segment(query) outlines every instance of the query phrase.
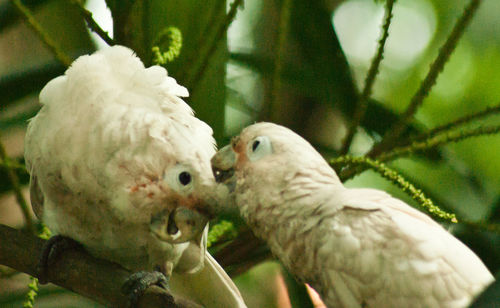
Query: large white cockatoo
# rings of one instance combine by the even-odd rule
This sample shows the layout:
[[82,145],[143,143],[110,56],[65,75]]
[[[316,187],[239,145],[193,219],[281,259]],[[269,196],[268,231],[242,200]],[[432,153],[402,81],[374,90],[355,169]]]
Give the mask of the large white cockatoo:
[[255,234],[266,241],[274,255],[279,258],[286,268],[300,280],[309,283],[320,295],[328,307],[426,307],[465,307],[477,293],[494,280],[483,263],[472,251],[426,215],[382,191],[371,189],[350,189],[343,186],[336,174],[318,152],[305,140],[287,128],[269,123],[259,123],[248,127],[227,146],[220,150],[212,159],[212,167],[217,181],[221,183],[216,191],[221,204],[237,208]]
[[130,49],[122,46],[114,46],[77,59],[65,73],[49,82],[40,93],[41,110],[29,123],[25,144],[26,165],[31,176],[31,198],[34,211],[53,232],[76,240],[95,256],[116,262],[133,271],[152,271],[158,268],[170,278],[170,286],[174,294],[177,292],[208,307],[245,307],[242,298],[231,280],[206,250],[206,239],[208,227],[201,187],[215,185],[210,166],[210,159],[215,152],[215,143],[210,126],[193,116],[193,111],[180,97],[188,96],[188,91],[169,76],[164,68],[157,66],[146,68]]

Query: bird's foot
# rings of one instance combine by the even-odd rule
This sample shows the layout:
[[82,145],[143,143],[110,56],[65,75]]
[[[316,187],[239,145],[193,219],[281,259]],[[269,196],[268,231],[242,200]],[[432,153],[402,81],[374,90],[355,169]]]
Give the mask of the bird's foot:
[[[129,295],[130,301],[130,307],[136,307],[139,299],[149,286],[156,285],[168,291],[169,289],[168,278],[162,273],[158,271],[149,272],[145,271],[141,271],[133,274],[127,279],[122,287],[122,293]],[[174,303],[174,300],[172,296],[172,303]]]
[[46,284],[48,281],[48,270],[50,265],[54,263],[57,257],[64,251],[75,249],[80,249],[81,245],[77,242],[70,238],[60,235],[55,235],[48,240],[44,245],[41,252],[37,268],[38,280],[40,284]]

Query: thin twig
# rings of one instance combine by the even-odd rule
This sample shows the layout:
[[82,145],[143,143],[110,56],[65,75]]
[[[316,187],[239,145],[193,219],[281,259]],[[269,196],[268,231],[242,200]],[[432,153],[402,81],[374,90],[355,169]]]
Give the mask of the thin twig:
[[378,43],[378,48],[375,56],[372,61],[366,77],[364,87],[353,115],[348,132],[344,140],[342,148],[340,152],[343,155],[348,153],[354,137],[357,128],[363,119],[365,115],[367,107],[368,99],[371,95],[374,82],[379,71],[379,67],[382,60],[386,41],[389,35],[389,29],[393,15],[392,13],[395,0],[386,0],[385,19],[382,28],[382,35]]
[[435,205],[431,199],[425,196],[423,192],[408,181],[395,171],[391,169],[381,162],[376,160],[373,160],[367,157],[361,157],[343,156],[330,161],[330,165],[359,165],[367,167],[375,171],[399,187],[405,192],[423,208],[436,217],[456,223],[457,221],[455,214],[445,212]]
[[482,0],[471,0],[460,19],[456,23],[451,33],[442,47],[437,57],[431,66],[427,75],[421,84],[419,89],[412,98],[409,105],[406,110],[402,115],[400,119],[394,126],[385,136],[382,141],[372,148],[368,155],[371,157],[376,157],[383,151],[387,149],[394,141],[398,139],[408,126],[410,121],[434,85],[438,77],[454,50],[458,42],[465,30],[468,24],[477,10]]
[[[199,59],[202,51],[206,50],[206,47],[211,29],[215,29],[216,22],[224,17],[226,13],[225,7],[226,1],[224,0],[217,0],[215,5],[211,6],[207,25],[204,28],[195,45],[198,48],[193,48],[184,50],[183,55],[186,63],[197,63],[196,59]],[[180,80],[185,80],[186,76],[189,76],[190,71],[186,70],[182,70],[178,72],[177,79]]]
[[36,277],[31,276],[30,279],[30,284],[29,282],[28,287],[29,291],[26,294],[26,299],[23,304],[22,308],[33,308],[35,303],[35,298],[37,297],[39,289],[39,285],[38,280]]
[[11,183],[16,199],[19,205],[24,217],[28,230],[33,233],[35,232],[33,221],[29,210],[28,205],[22,193],[20,186],[18,177],[14,170],[10,167],[8,162],[10,160],[7,156],[5,148],[3,143],[0,139],[0,158],[4,164],[7,174],[8,178]]
[[[448,143],[458,142],[468,138],[495,134],[500,133],[500,126],[484,126],[465,131],[453,131],[433,136],[428,139],[421,141],[415,141],[409,145],[393,148],[390,152],[385,152],[378,156],[376,160],[383,162],[390,161],[402,156],[409,155],[415,152],[428,150]],[[343,182],[366,170],[368,168],[361,166],[347,166],[338,173],[339,177]]]
[[424,140],[443,132],[450,130],[456,129],[460,126],[468,124],[474,120],[477,120],[489,116],[493,115],[500,112],[500,104],[492,107],[487,107],[486,109],[479,112],[467,115],[449,123],[434,128],[425,133],[419,135],[414,137],[412,141]]
[[[39,292],[39,279],[33,276],[30,276],[30,282],[28,285],[28,291],[25,296],[26,298],[25,302],[23,304],[23,308],[33,308],[35,303],[35,298],[38,296]],[[37,236],[42,239],[47,240],[51,237],[51,231],[42,223],[38,226],[40,227],[38,231],[37,232]]]
[[280,12],[280,17],[278,30],[278,34],[277,45],[275,49],[274,60],[274,64],[275,64],[269,90],[269,99],[267,108],[268,114],[265,116],[269,118],[274,113],[274,109],[278,105],[282,84],[281,79],[282,71],[284,60],[284,54],[286,38],[288,33],[290,21],[291,7],[291,0],[282,0],[282,6]]
[[83,17],[87,24],[90,30],[94,32],[110,46],[112,46],[116,44],[116,42],[109,36],[108,32],[104,31],[99,25],[93,18],[92,13],[85,8],[79,1],[75,0],[71,0],[71,2],[78,10]]
[[407,146],[397,147],[390,151],[381,154],[377,159],[381,161],[385,161],[392,160],[398,157],[419,151],[426,150],[442,145],[455,142],[458,142],[468,138],[495,134],[500,133],[500,125],[496,125],[492,126],[481,126],[465,131],[453,131],[433,136],[428,139],[421,141],[416,141]]
[[234,0],[230,7],[229,11],[225,18],[224,22],[222,23],[217,31],[215,36],[206,54],[202,57],[201,64],[192,76],[192,77],[187,80],[186,84],[190,92],[192,97],[196,89],[207,68],[211,58],[216,50],[225,33],[226,33],[229,26],[234,19],[237,12],[238,7],[243,3],[243,0]]
[[208,38],[211,29],[215,28],[216,23],[219,19],[225,15],[225,6],[226,2],[223,0],[218,0],[211,8],[211,10],[209,14],[208,22],[201,35],[200,36],[196,46],[198,46],[198,51],[203,50],[201,49],[205,48],[207,42],[206,38]]
[[12,2],[19,12],[25,19],[27,23],[34,31],[38,35],[42,41],[49,49],[61,63],[67,67],[69,67],[72,61],[57,45],[36,20],[28,8],[22,4],[20,0],[11,0]]

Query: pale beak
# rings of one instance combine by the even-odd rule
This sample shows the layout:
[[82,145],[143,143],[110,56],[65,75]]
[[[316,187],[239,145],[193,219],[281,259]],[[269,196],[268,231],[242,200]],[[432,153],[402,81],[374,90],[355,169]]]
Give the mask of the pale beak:
[[150,230],[160,240],[173,244],[186,242],[199,239],[203,232],[208,222],[208,218],[197,211],[180,206],[169,212],[165,210],[153,216],[151,220]]
[[211,160],[212,169],[215,179],[217,183],[222,183],[228,185],[232,184],[234,181],[234,166],[236,162],[236,155],[229,144],[221,149],[215,154]]

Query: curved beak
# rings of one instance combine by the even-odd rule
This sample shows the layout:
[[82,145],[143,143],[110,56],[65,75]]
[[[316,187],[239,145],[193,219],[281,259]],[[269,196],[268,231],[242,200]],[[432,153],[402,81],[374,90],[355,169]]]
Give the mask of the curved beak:
[[166,210],[154,215],[151,220],[150,228],[153,234],[159,239],[172,244],[188,242],[193,240],[198,241],[202,234],[208,222],[208,218],[197,211],[180,206],[169,212]]
[[229,186],[234,182],[234,166],[236,162],[236,155],[231,146],[227,145],[221,149],[215,154],[211,160],[212,169],[216,182],[219,183],[225,184]]

